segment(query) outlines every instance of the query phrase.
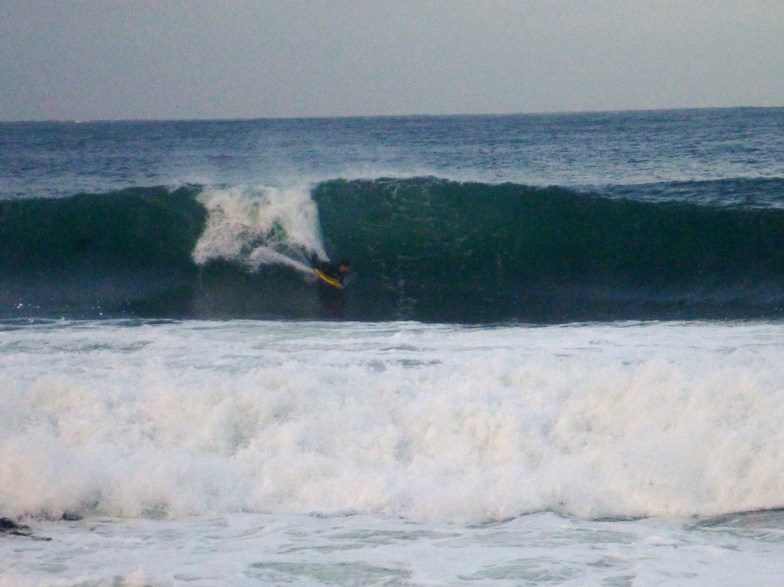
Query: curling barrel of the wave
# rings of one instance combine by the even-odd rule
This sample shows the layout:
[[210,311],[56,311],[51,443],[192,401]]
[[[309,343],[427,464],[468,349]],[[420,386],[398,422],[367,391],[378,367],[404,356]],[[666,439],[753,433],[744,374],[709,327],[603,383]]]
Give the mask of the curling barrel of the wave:
[[776,317],[784,314],[784,210],[779,208],[697,203],[667,197],[634,199],[627,193],[622,198],[568,189],[455,182],[432,178],[325,181],[313,190],[325,239],[339,251],[350,251],[362,277],[355,286],[354,310],[362,317],[386,319],[396,317],[433,321],[477,323],[499,321],[551,322],[616,319],[691,319]]

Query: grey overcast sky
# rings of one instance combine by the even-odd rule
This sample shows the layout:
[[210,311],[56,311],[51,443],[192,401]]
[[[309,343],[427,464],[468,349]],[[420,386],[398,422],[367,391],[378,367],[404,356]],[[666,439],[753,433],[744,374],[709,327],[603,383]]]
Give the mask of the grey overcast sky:
[[784,0],[146,0],[0,0],[0,120],[172,119],[478,113],[501,113],[739,106],[784,106]]

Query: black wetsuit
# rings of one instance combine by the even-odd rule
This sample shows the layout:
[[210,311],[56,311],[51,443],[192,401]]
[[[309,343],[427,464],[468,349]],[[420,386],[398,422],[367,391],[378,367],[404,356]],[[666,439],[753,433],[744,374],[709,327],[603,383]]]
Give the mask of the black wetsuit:
[[318,291],[321,316],[327,318],[343,318],[345,313],[346,299],[347,301],[346,291],[343,287],[346,274],[339,269],[340,264],[328,262],[320,262],[314,259],[313,266],[320,271],[326,276],[337,281],[341,284],[340,288],[334,286],[321,279],[318,280]]

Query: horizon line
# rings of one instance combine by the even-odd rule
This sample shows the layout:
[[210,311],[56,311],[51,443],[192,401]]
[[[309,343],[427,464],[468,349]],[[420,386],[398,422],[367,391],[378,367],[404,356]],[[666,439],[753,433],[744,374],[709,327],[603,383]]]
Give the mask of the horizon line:
[[267,116],[245,117],[185,117],[181,118],[157,117],[99,118],[80,119],[72,118],[36,118],[0,120],[0,124],[32,124],[36,123],[79,124],[122,122],[130,123],[153,122],[236,122],[300,120],[330,120],[416,118],[445,118],[543,116],[556,116],[658,112],[694,111],[703,110],[756,110],[784,108],[784,105],[776,106],[740,105],[736,106],[697,106],[650,108],[633,108],[545,111],[494,113],[430,113],[384,114],[327,115]]

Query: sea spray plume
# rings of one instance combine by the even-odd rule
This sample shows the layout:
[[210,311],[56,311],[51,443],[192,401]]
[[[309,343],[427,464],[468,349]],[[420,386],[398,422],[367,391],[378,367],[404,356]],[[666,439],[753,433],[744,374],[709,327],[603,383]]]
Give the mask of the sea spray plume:
[[239,264],[255,272],[262,265],[280,264],[292,267],[300,271],[309,273],[311,269],[304,261],[310,254],[315,253],[322,258],[326,256],[319,232],[317,207],[310,197],[310,190],[306,188],[281,189],[267,187],[240,186],[228,188],[207,188],[197,198],[207,210],[208,216],[204,231],[192,253],[193,262],[201,266],[213,261],[221,260]]

